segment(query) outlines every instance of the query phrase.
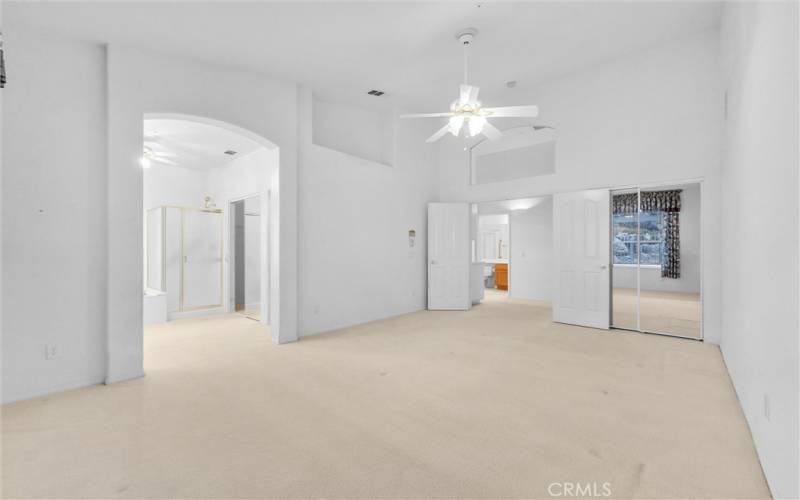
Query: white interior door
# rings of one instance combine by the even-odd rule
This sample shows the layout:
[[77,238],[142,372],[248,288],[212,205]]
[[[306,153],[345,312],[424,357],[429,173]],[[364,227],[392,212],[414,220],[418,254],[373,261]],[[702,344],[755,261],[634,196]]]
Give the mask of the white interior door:
[[608,329],[610,317],[609,279],[610,233],[610,196],[608,190],[591,190],[578,192],[555,194],[554,199],[554,240],[557,274],[553,304],[553,320],[559,322]]
[[469,228],[470,218],[469,205],[465,203],[429,203],[428,208],[428,310],[468,310],[471,305],[469,283],[470,261],[470,249]]

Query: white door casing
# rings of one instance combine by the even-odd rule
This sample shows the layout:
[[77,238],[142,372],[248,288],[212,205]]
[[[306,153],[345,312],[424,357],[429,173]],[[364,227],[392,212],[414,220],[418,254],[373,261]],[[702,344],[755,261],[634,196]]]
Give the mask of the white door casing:
[[467,310],[471,307],[469,282],[470,264],[470,247],[469,230],[470,218],[469,203],[428,203],[428,310]]
[[610,320],[610,198],[609,189],[554,194],[554,242],[556,261],[555,293],[553,299],[553,320],[557,322],[608,329]]

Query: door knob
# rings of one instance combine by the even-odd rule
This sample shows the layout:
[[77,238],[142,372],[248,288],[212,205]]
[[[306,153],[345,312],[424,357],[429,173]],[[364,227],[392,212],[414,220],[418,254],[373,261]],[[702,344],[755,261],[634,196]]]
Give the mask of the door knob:
[[600,269],[607,269],[607,265],[600,265],[600,267],[599,265]]

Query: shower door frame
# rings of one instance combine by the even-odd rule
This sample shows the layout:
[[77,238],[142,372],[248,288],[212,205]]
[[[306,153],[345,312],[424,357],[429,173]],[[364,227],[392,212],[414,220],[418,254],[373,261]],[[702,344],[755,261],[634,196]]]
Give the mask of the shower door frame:
[[[699,259],[700,297],[700,327],[699,338],[691,337],[670,333],[642,330],[641,325],[641,266],[639,262],[639,247],[637,243],[636,288],[637,295],[636,300],[636,329],[614,326],[613,303],[614,276],[613,233],[610,239],[609,265],[611,270],[611,278],[609,282],[609,300],[610,328],[620,330],[672,337],[703,342],[705,338],[705,292],[704,288],[705,238],[705,185],[703,178],[689,179],[659,182],[644,183],[614,187],[609,188],[612,199],[614,191],[627,191],[635,190],[637,194],[637,203],[638,207],[637,214],[641,212],[641,191],[646,190],[697,184],[699,186],[700,196],[699,235]],[[611,220],[611,229],[613,232],[613,208],[610,212]],[[637,216],[637,240],[638,242],[639,220]]]
[[[166,229],[167,208],[180,209],[180,223],[179,256],[180,264],[178,268],[180,288],[179,293],[178,309],[174,311],[168,311],[168,313],[180,313],[221,308],[224,306],[224,223],[224,210],[216,208],[200,208],[176,205],[159,205],[146,210],[146,213],[152,210],[161,209],[161,227],[162,231],[161,246],[161,257],[162,261],[161,272],[162,291],[168,293],[166,289],[166,275],[167,271],[166,264]],[[219,303],[189,307],[185,307],[185,275],[184,268],[186,263],[184,249],[185,221],[185,210],[200,212],[215,213],[220,215],[219,229],[220,259]],[[150,257],[148,252],[146,258],[147,271],[149,272]]]

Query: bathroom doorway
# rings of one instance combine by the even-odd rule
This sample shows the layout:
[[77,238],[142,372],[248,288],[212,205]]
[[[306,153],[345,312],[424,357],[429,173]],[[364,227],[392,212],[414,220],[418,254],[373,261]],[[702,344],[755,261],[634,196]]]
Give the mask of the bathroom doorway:
[[230,202],[231,228],[231,275],[232,302],[230,306],[232,310],[250,319],[257,321],[261,320],[260,296],[261,288],[261,207],[260,196],[256,195]]
[[144,323],[148,325],[170,321],[237,312],[263,324],[268,324],[270,281],[268,256],[270,183],[278,166],[277,151],[269,149],[255,139],[211,123],[168,117],[154,117],[143,120],[143,153],[141,163],[143,173],[144,237]]
[[541,302],[549,305],[551,300],[553,253],[552,223],[553,213],[551,196],[474,203],[472,207],[471,234],[472,268],[470,272],[473,304],[482,300],[491,301],[518,299]]

